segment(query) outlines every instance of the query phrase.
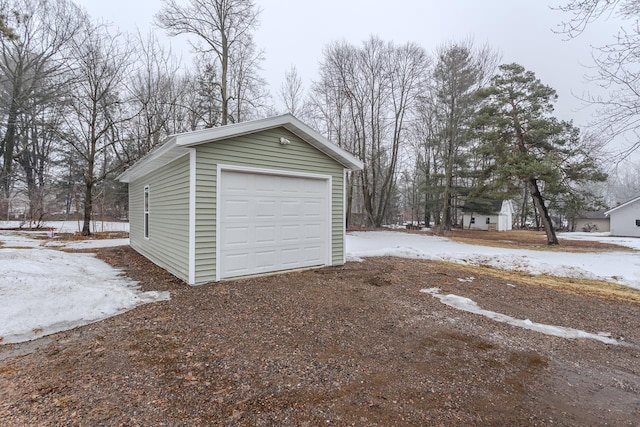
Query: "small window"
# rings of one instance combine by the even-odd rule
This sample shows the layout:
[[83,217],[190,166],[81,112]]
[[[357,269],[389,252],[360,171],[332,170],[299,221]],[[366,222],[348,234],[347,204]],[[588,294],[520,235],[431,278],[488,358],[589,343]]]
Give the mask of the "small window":
[[149,186],[145,186],[144,189],[144,236],[147,240],[149,237]]
[[635,225],[638,227],[640,227],[640,219],[636,219],[635,221]]
[[475,217],[471,217],[471,222],[469,223],[474,224],[475,224]]
[[486,224],[490,224],[490,217],[487,217],[486,220]]

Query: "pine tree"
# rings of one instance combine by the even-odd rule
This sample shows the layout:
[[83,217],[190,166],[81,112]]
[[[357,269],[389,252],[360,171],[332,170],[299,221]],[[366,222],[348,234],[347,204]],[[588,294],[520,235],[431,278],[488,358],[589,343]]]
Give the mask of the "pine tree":
[[494,160],[487,171],[492,177],[494,185],[503,189],[514,189],[523,184],[528,191],[545,230],[548,245],[557,245],[558,241],[547,207],[550,197],[576,197],[587,182],[604,180],[606,176],[599,170],[590,151],[580,140],[579,130],[569,122],[561,121],[552,116],[554,103],[558,97],[555,90],[541,83],[534,73],[517,64],[508,64],[499,66],[499,73],[493,78],[491,86],[478,93],[485,103],[479,113],[476,123],[476,129],[482,141],[480,150]]

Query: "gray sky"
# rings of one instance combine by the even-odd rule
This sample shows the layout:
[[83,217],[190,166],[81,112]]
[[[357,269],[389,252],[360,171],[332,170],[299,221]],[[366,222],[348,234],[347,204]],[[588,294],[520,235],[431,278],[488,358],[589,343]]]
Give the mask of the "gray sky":
[[[255,35],[256,46],[264,50],[263,76],[268,80],[276,105],[281,105],[276,95],[286,72],[293,64],[297,67],[306,87],[315,78],[323,47],[331,41],[343,39],[358,44],[372,35],[399,43],[414,41],[432,53],[442,42],[472,38],[479,44],[487,43],[502,54],[502,63],[517,62],[535,73],[542,81],[557,90],[559,97],[555,113],[564,120],[573,119],[577,125],[584,125],[591,117],[590,111],[580,111],[582,103],[574,96],[598,90],[594,84],[585,82],[584,76],[589,70],[583,66],[591,63],[591,45],[601,45],[612,39],[619,25],[613,20],[597,22],[576,40],[564,41],[564,37],[552,32],[566,16],[548,7],[562,1],[524,0],[460,0],[447,2],[428,0],[395,0],[391,2],[379,2],[368,0],[325,0],[312,2],[296,0],[255,0],[262,10],[260,26]],[[161,0],[75,0],[95,18],[103,18],[123,30],[134,32],[138,26],[144,34],[151,28],[153,16],[161,7]],[[171,41],[174,51],[187,50],[183,35]],[[156,29],[161,35],[164,30]]]

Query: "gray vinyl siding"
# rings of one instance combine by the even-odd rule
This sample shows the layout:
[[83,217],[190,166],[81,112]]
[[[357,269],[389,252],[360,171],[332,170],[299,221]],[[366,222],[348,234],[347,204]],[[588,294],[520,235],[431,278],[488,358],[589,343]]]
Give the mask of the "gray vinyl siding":
[[[179,158],[168,164],[130,183],[129,190],[130,212],[130,238],[131,246],[137,251],[182,280],[188,281],[189,227],[189,155]],[[144,188],[149,185],[149,239],[144,238]]]
[[[242,166],[328,175],[332,175],[332,264],[338,265],[343,263],[344,242],[343,235],[344,220],[343,191],[344,167],[339,163],[283,128],[277,128],[216,142],[197,146],[196,159],[197,166],[196,187],[196,284],[215,280],[216,232],[216,185],[218,164]],[[287,145],[280,145],[279,138],[284,136],[291,142]]]

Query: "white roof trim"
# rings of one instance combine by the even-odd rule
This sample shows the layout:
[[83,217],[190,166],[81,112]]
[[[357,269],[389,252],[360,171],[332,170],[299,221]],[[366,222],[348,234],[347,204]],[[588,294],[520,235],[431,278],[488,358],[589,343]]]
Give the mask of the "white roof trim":
[[118,177],[121,182],[128,182],[146,174],[188,152],[188,148],[202,144],[217,141],[279,127],[283,127],[335,160],[350,170],[360,170],[364,166],[362,162],[346,151],[331,142],[323,136],[290,114],[286,114],[267,118],[179,134],[169,136],[164,144],[141,159]]
[[639,200],[640,200],[640,196],[637,197],[632,199],[624,203],[609,210],[604,212],[605,217],[611,215],[609,214],[619,209],[634,203],[635,202]]

